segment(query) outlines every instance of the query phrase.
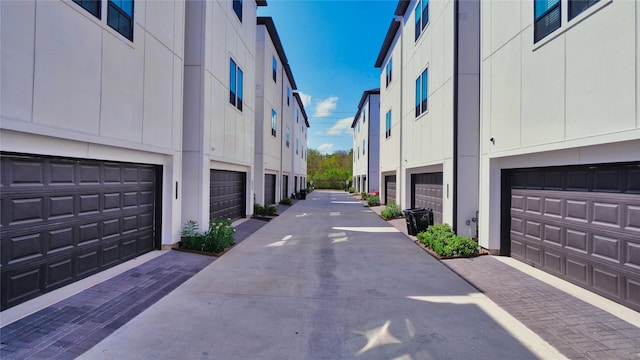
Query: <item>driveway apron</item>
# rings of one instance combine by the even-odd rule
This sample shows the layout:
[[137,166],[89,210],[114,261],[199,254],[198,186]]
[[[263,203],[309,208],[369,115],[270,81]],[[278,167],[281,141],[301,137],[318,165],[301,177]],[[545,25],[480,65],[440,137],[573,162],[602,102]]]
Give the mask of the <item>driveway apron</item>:
[[315,191],[273,220],[165,297],[84,354],[82,358],[120,359],[124,358],[255,359],[487,359],[506,358],[513,359],[562,358],[554,349],[507,315],[469,284],[415,245],[406,237],[347,193]]

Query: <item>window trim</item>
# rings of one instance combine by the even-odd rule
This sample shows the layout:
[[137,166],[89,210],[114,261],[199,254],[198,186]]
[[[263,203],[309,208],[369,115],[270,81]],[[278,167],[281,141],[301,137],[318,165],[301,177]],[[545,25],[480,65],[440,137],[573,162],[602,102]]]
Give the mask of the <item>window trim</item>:
[[277,113],[272,107],[271,120],[271,135],[275,137],[277,137]]
[[[242,24],[243,10],[243,1],[241,0],[233,0],[232,3],[232,8],[237,17]],[[238,6],[236,9],[236,5]]]
[[414,105],[415,113],[416,120],[424,114],[428,113],[429,107],[428,85],[429,73],[429,63],[427,66],[420,74],[416,79],[415,96],[415,101]]
[[275,57],[276,56],[272,56],[272,75],[273,81],[277,83],[277,61]]
[[233,106],[242,113],[243,110],[243,80],[244,74],[241,68],[232,57],[230,57],[229,66],[229,104]]
[[[429,0],[417,0],[415,9],[413,10],[414,15],[414,22],[415,42],[417,43],[418,41],[426,31],[425,29],[427,28],[430,22],[429,11]],[[419,20],[420,22],[420,26],[417,26]],[[424,20],[426,14],[426,22],[422,20]],[[419,14],[416,10],[420,9]],[[424,5],[426,2],[426,6]]]
[[393,110],[389,109],[386,114],[385,117],[385,138],[387,139],[391,137],[391,127],[392,111]]
[[[586,19],[599,11],[613,2],[613,0],[600,0],[570,20],[568,20],[568,15],[565,15],[561,14],[561,26],[537,42],[535,42],[535,27],[534,30],[534,35],[532,47],[532,51],[535,51],[546,44],[573,28]],[[568,5],[568,0],[560,0],[564,3]],[[534,9],[534,23],[535,21],[535,7]],[[563,13],[567,14],[567,12]]]
[[[109,27],[127,39],[133,42],[134,34],[134,29],[135,25],[133,20],[135,12],[135,0],[131,0],[131,13],[130,15],[124,10],[120,8],[120,6],[111,0],[107,0],[107,26]],[[112,9],[119,14],[118,20],[124,19],[129,21],[129,25],[130,33],[125,34],[119,29],[110,24],[109,18],[110,10]]]
[[[102,20],[102,0],[72,0],[73,4],[74,3],[85,11],[92,15],[96,18],[100,20]],[[90,11],[84,4],[87,3],[97,3],[98,5],[97,10],[97,14]]]

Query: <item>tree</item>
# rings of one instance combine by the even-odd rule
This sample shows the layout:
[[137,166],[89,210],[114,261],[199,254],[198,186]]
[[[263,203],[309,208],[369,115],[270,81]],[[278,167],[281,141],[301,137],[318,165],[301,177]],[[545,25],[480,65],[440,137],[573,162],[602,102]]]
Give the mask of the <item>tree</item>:
[[322,154],[314,149],[309,149],[307,159],[307,169],[308,179],[314,182],[314,188],[335,189],[344,189],[346,179],[351,181],[352,176],[353,150],[345,151],[338,151],[332,154]]

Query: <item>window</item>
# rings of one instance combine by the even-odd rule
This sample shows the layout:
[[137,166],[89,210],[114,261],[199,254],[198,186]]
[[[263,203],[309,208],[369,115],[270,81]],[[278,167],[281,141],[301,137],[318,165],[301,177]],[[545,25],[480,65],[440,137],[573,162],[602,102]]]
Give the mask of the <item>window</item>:
[[599,1],[600,0],[569,0],[568,5],[569,3],[569,11],[568,15],[570,20],[572,19],[593,5]]
[[388,87],[392,80],[392,58],[390,58],[385,69],[386,77],[386,86]]
[[237,16],[241,23],[242,21],[242,0],[233,0],[233,9]]
[[237,107],[238,110],[242,111],[243,107],[243,73],[241,69],[237,65],[233,59],[230,59],[230,97],[229,99],[231,104]]
[[93,15],[97,18],[101,20],[101,0],[72,0],[76,3]]
[[272,108],[271,125],[271,133],[273,136],[277,136],[276,127],[277,129],[277,114],[275,110],[273,109]]
[[299,141],[300,140],[296,139],[296,155],[300,154],[299,153]]
[[386,138],[389,138],[391,135],[391,110],[389,110],[386,114],[385,133]]
[[286,129],[286,137],[285,135],[286,141],[286,146],[289,147],[290,143],[290,130],[288,126]]
[[287,104],[289,107],[290,103],[290,98],[291,92],[289,87],[287,87]]
[[300,110],[296,109],[296,121],[298,124],[299,120],[299,111]]
[[422,32],[428,24],[429,20],[428,0],[418,0],[416,5],[415,12],[415,40],[417,41],[420,36]]
[[362,142],[362,149],[363,151],[362,152],[364,156],[365,154],[366,145],[365,147],[366,142],[366,139],[363,139]]
[[109,0],[108,5],[107,24],[112,28],[133,42],[133,0]]
[[272,77],[274,82],[277,82],[277,62],[275,58],[276,57],[272,57]]
[[535,0],[534,5],[535,20],[534,25],[534,42],[537,42],[545,37],[557,29],[561,27],[561,4],[560,0]]
[[423,71],[423,72],[416,80],[416,86],[415,109],[415,113],[416,117],[427,111],[428,107],[428,103],[427,99],[428,93],[428,68]]
[[366,123],[366,118],[367,116],[366,107],[363,112],[363,124]]
[[360,149],[359,145],[357,149],[358,159],[360,158]]

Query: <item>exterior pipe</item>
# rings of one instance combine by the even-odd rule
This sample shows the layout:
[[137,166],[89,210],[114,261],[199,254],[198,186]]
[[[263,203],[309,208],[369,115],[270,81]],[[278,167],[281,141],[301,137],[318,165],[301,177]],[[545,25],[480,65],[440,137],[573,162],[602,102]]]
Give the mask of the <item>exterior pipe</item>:
[[453,59],[454,59],[453,70],[453,151],[453,191],[452,195],[453,209],[453,216],[452,227],[453,231],[457,233],[458,208],[457,199],[458,191],[457,187],[458,183],[458,108],[459,104],[458,93],[459,86],[458,61],[459,31],[458,32],[459,20],[459,0],[453,0],[454,12],[454,24],[453,28],[454,34]]

